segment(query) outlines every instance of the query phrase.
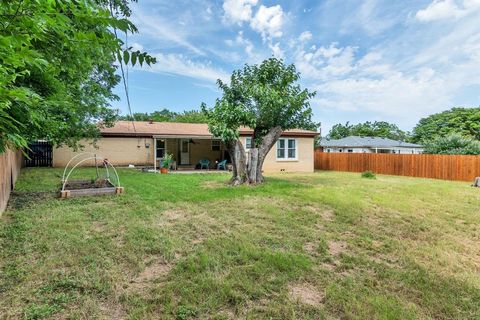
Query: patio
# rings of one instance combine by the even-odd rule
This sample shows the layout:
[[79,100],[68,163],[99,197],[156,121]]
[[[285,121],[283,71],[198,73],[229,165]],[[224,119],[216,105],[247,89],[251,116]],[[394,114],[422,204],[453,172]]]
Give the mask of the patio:
[[173,155],[173,161],[170,166],[171,172],[180,172],[184,173],[220,171],[229,171],[227,170],[218,170],[218,164],[222,162],[228,162],[228,153],[223,143],[218,139],[214,139],[210,137],[200,136],[192,136],[188,137],[182,136],[154,136],[154,170],[161,167],[161,163],[167,153]]

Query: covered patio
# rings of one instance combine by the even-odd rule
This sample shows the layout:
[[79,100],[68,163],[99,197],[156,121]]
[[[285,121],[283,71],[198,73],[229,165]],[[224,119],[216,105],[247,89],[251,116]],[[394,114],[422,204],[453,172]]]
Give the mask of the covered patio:
[[[187,136],[185,135],[153,135],[154,149],[154,168],[155,172],[159,168],[166,154],[171,154],[173,157],[173,161],[170,165],[170,169],[176,172],[188,172],[217,170],[218,164],[225,160],[229,163],[229,157],[225,147],[221,140],[210,137],[194,135]],[[227,165],[224,171],[226,171]]]

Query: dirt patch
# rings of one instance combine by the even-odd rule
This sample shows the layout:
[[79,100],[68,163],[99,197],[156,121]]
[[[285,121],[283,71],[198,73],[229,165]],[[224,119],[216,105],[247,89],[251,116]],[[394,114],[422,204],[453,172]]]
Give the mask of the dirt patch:
[[316,252],[316,248],[317,248],[315,244],[311,242],[306,242],[303,247],[304,251],[305,251],[310,254],[314,254]]
[[320,215],[321,218],[326,221],[333,221],[335,213],[334,212],[332,209],[319,208],[311,205],[308,205],[303,208],[309,211],[313,212]]
[[55,198],[55,192],[35,192],[17,191],[13,191],[8,202],[8,208],[14,210],[21,210],[28,207],[37,205],[44,200]]
[[162,258],[155,258],[150,261],[147,266],[137,277],[132,280],[130,284],[130,288],[139,291],[149,286],[151,283],[153,281],[166,276],[171,271],[172,265],[168,263]]
[[127,318],[127,314],[122,305],[118,302],[107,301],[100,304],[100,308],[102,316],[103,319],[118,320],[122,320]]
[[102,222],[97,221],[93,221],[92,224],[92,230],[95,232],[100,233],[105,231],[105,228],[106,224]]
[[347,249],[347,243],[343,241],[330,241],[328,244],[328,250],[330,254],[335,256],[338,255],[343,252]]
[[302,284],[293,285],[289,287],[289,295],[291,299],[311,306],[320,306],[324,300],[325,296],[324,292],[321,292],[311,285],[306,283]]
[[202,187],[208,189],[213,189],[218,188],[226,185],[225,184],[225,183],[220,181],[212,180],[208,180],[210,181],[206,181],[201,184]]

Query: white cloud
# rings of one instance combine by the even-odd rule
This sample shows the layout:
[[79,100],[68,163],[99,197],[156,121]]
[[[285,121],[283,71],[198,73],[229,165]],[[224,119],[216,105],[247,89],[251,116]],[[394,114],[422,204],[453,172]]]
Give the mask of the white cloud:
[[282,27],[284,19],[284,13],[282,7],[279,5],[268,7],[261,5],[253,18],[251,19],[250,24],[252,28],[260,33],[264,39],[278,37],[282,37]]
[[223,4],[223,8],[225,12],[224,21],[228,23],[237,23],[241,24],[243,22],[250,21],[252,16],[252,7],[258,4],[258,0],[225,0]]
[[437,20],[450,19],[457,19],[462,17],[475,11],[480,9],[480,0],[465,0],[460,4],[453,0],[435,0],[426,7],[426,8],[418,11],[415,15],[417,19],[421,21],[426,22]]
[[141,69],[152,72],[168,74],[184,76],[209,82],[216,82],[217,78],[226,81],[229,79],[229,74],[221,69],[213,67],[210,62],[196,62],[180,54],[164,54],[160,53],[154,55],[158,62],[150,67],[148,67]]
[[280,48],[280,44],[278,43],[274,44],[269,44],[269,48],[271,49],[273,56],[280,59],[284,59],[285,57],[284,51]]
[[243,47],[245,52],[250,59],[253,55],[254,44],[248,39],[244,38],[243,31],[239,31],[236,38],[233,40],[229,39],[225,41],[228,46],[239,46]]
[[137,7],[133,12],[133,21],[143,35],[148,35],[154,38],[159,42],[164,41],[170,42],[188,49],[192,52],[199,55],[206,55],[203,51],[196,46],[190,43],[187,39],[187,35],[179,29],[172,28],[172,24],[166,21],[163,21],[160,17],[148,15]]
[[311,40],[312,38],[312,33],[309,31],[305,31],[300,34],[299,39],[301,42],[305,42]]

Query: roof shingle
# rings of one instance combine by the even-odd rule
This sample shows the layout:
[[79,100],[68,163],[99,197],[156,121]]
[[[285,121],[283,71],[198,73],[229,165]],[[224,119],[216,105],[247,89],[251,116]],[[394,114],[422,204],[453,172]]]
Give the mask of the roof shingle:
[[[211,133],[209,132],[207,124],[197,123],[160,122],[138,121],[117,121],[113,127],[109,128],[103,127],[100,129],[102,136],[152,136],[156,135],[175,136],[198,136],[213,137]],[[293,130],[288,130],[283,133],[284,136],[308,136],[313,137],[318,134],[314,131],[299,129],[291,129]],[[247,135],[253,133],[252,129],[244,127],[240,128],[240,135]]]

